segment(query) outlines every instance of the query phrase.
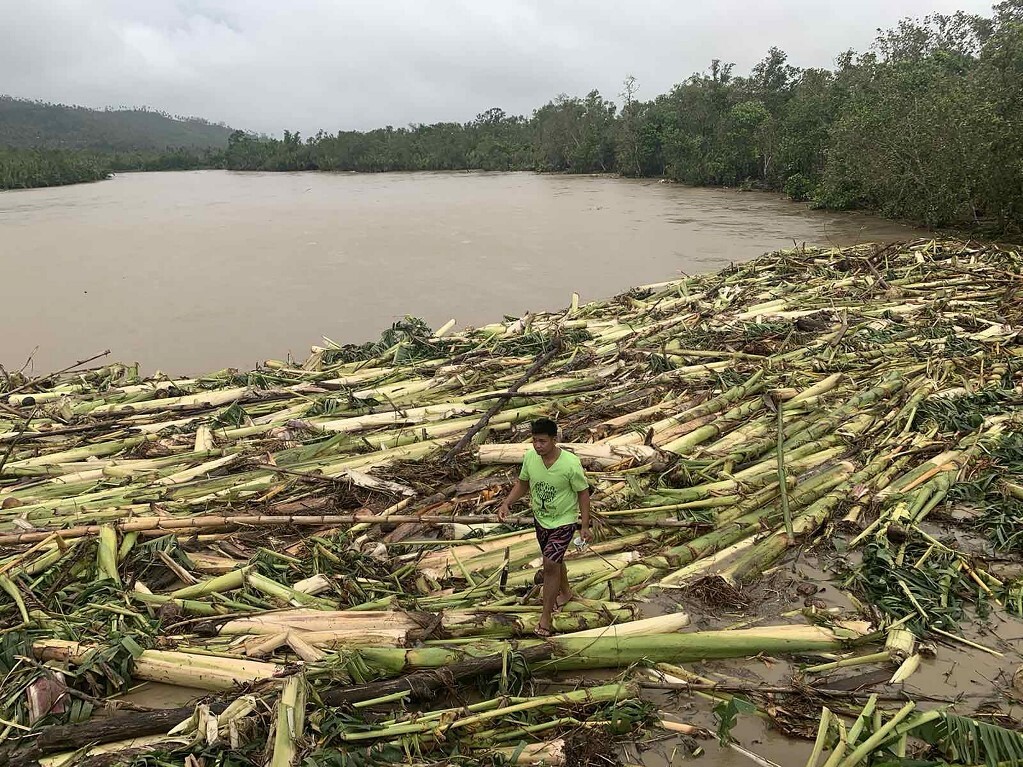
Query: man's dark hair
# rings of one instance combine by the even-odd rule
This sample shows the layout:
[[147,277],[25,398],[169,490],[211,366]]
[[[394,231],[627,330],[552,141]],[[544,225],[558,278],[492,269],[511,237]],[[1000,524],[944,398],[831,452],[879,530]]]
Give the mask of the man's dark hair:
[[547,418],[540,418],[531,422],[531,433],[534,435],[545,435],[556,439],[558,432],[558,426],[554,420]]

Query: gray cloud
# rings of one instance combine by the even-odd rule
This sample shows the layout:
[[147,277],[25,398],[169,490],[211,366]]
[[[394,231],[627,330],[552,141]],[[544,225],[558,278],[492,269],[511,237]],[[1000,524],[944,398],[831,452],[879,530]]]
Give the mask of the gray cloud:
[[974,0],[757,0],[633,0],[628,4],[606,0],[391,0],[381,2],[313,0],[176,0],[0,0],[0,93],[96,107],[144,104],[176,114],[198,115],[238,127],[278,134],[285,128],[310,133],[446,120],[465,121],[492,105],[523,115],[562,92],[580,96],[594,88],[615,98],[627,73],[639,78],[641,98],[652,98],[693,72],[705,69],[712,58],[735,62],[738,72],[746,72],[773,44],[784,49],[795,66],[830,66],[839,51],[868,48],[878,27],[893,27],[901,17],[959,10],[987,15],[991,3]]

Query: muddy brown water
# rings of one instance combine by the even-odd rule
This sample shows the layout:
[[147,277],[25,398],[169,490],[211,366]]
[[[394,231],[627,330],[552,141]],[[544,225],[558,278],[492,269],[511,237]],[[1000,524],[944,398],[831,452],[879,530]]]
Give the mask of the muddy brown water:
[[453,317],[463,326],[483,324],[509,314],[564,307],[576,290],[584,301],[611,296],[635,285],[713,270],[795,243],[838,244],[916,237],[921,232],[874,217],[813,211],[773,194],[690,188],[648,180],[533,175],[529,173],[273,174],[204,171],[121,175],[95,184],[0,193],[0,365],[18,369],[33,352],[35,372],[48,372],[110,347],[114,358],[175,374],[196,374],[230,366],[243,368],[291,353],[302,360],[323,335],[342,343],[376,339],[382,329],[409,313],[437,327]]
[[[969,717],[980,711],[997,712],[1003,726],[1020,721],[1023,710],[1012,688],[1012,676],[1023,658],[1023,620],[998,609],[982,619],[970,609],[961,624],[962,636],[995,652],[985,652],[953,641],[927,642],[933,653],[904,684],[887,684],[880,678],[891,674],[895,667],[885,664],[873,664],[804,677],[804,681],[824,687],[861,691],[862,698],[824,700],[824,704],[849,720],[862,708],[868,691],[887,696],[905,696],[905,700],[883,699],[878,704],[890,713],[911,699],[924,711],[955,701],[952,712]],[[689,630],[723,629],[749,623],[750,627],[803,622],[803,617],[789,613],[807,606],[805,586],[817,587],[812,597],[819,607],[840,610],[845,617],[856,617],[855,603],[834,574],[840,559],[832,553],[823,559],[801,554],[786,557],[783,563],[769,570],[744,596],[744,605],[713,605],[684,591],[670,589],[658,592],[643,608],[644,616],[682,609],[689,613],[693,621]],[[764,657],[685,664],[688,669],[710,679],[753,686],[788,687],[812,658]],[[780,766],[804,766],[813,749],[809,732],[803,738],[786,735],[775,723],[748,714],[741,716],[731,734],[741,746]],[[646,690],[643,695],[672,717],[714,731],[718,723],[711,702],[691,694]],[[673,767],[687,763],[684,739],[674,736],[655,740],[649,747],[625,746],[626,756],[643,767]],[[699,742],[714,767],[737,767],[754,763],[745,756],[719,745],[716,740],[703,740]],[[786,713],[819,716],[820,701],[806,701],[804,707],[792,696],[777,696],[773,702],[779,707],[778,722],[798,722],[798,716],[786,717]],[[852,555],[849,563],[858,563],[858,556]]]

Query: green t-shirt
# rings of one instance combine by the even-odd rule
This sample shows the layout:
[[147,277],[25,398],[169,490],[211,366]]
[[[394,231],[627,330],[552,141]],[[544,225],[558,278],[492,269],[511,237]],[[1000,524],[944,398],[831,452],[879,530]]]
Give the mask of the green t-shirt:
[[537,522],[543,527],[549,529],[575,524],[579,517],[578,493],[589,487],[579,458],[563,448],[555,463],[548,468],[534,449],[529,449],[525,455],[519,477],[522,481],[528,481],[530,485],[532,511]]

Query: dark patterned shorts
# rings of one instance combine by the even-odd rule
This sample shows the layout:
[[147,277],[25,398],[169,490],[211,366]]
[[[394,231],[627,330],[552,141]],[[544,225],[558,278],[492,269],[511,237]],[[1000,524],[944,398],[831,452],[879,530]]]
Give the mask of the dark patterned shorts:
[[542,527],[539,523],[534,521],[535,532],[542,554],[545,559],[560,563],[565,557],[568,547],[572,540],[576,529],[576,524],[572,524],[550,529]]

